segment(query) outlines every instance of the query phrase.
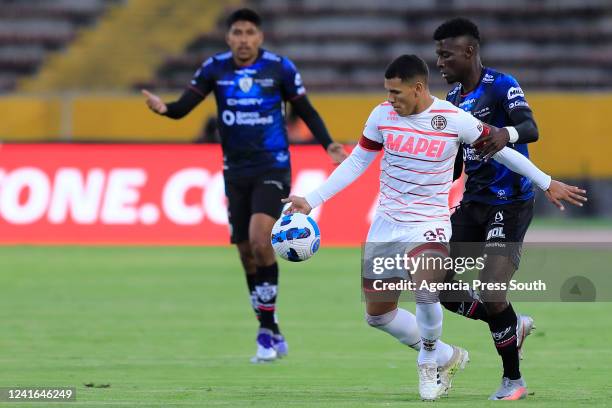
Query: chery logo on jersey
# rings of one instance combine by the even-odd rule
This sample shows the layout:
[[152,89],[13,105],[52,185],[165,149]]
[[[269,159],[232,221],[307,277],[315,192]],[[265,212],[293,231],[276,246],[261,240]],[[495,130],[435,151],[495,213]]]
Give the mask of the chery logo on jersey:
[[386,141],[385,145],[388,150],[399,152],[404,152],[415,155],[425,154],[424,156],[432,158],[437,158],[441,156],[446,145],[446,141],[430,139],[426,137],[419,137],[409,136],[401,134],[397,135],[391,134],[386,134]]

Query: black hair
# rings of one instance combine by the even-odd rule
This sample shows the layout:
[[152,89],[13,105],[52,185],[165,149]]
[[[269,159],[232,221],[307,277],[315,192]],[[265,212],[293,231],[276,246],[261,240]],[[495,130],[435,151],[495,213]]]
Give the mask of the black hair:
[[419,76],[423,77],[427,83],[429,72],[428,67],[425,61],[416,55],[401,55],[389,64],[385,72],[385,79],[399,78],[404,82]]
[[233,24],[239,21],[247,21],[252,23],[259,28],[262,24],[262,20],[259,14],[253,10],[248,8],[243,8],[235,11],[230,14],[227,19],[226,22],[227,29],[230,29]]
[[433,37],[436,42],[447,38],[451,38],[463,36],[469,36],[480,42],[480,34],[477,25],[468,19],[464,18],[455,18],[448,20],[439,26],[435,31]]

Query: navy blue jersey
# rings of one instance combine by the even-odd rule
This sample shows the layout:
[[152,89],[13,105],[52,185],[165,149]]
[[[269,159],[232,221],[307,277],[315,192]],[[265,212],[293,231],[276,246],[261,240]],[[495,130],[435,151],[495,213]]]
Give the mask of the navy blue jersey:
[[[518,83],[512,76],[498,72],[490,68],[484,68],[478,85],[473,91],[466,94],[461,93],[462,89],[460,84],[448,93],[447,100],[485,123],[498,127],[513,126],[509,113],[515,109],[530,109],[523,92]],[[530,199],[534,195],[531,180],[511,171],[503,165],[491,159],[486,162],[482,161],[472,146],[462,145],[467,179],[463,201],[475,201],[493,205],[497,205]],[[527,145],[509,143],[508,146],[529,157]]]
[[238,67],[233,60],[231,52],[221,53],[206,60],[194,75],[190,88],[204,96],[213,91],[215,96],[218,112],[218,121],[224,157],[224,170],[226,177],[240,177],[248,175],[256,175],[272,169],[288,169],[290,165],[287,134],[284,117],[284,102],[306,94],[300,76],[291,60],[261,49],[258,57],[252,65],[245,67]]

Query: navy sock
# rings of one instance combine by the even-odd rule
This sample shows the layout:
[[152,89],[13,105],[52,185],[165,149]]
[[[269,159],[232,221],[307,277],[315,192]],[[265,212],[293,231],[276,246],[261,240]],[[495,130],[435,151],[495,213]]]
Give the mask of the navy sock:
[[257,307],[259,312],[260,328],[271,329],[275,335],[280,333],[275,317],[276,309],[276,303],[278,280],[278,264],[275,263],[269,266],[257,266],[256,273],[255,290],[257,297]]

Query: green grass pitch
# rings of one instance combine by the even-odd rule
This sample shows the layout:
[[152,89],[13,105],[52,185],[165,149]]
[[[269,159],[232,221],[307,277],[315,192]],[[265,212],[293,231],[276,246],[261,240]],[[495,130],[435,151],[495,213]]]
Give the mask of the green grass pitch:
[[[256,323],[249,305],[244,280],[235,249],[231,248],[67,247],[1,247],[0,252],[0,386],[76,386],[78,402],[61,404],[0,403],[0,406],[133,407],[212,406],[241,407],[402,407],[422,404],[418,397],[414,352],[384,334],[366,326],[359,289],[359,250],[324,248],[312,260],[299,264],[282,263],[279,308],[280,324],[290,344],[290,357],[270,364],[253,365],[248,362],[255,349]],[[530,389],[529,406],[609,406],[612,395],[609,370],[612,365],[612,329],[610,323],[612,303],[526,303],[514,307],[533,316],[539,329],[527,340],[522,369]],[[492,405],[486,399],[500,383],[500,363],[485,325],[445,313],[444,340],[464,346],[470,351],[471,361],[466,370],[458,374],[450,398],[436,402],[442,405],[467,407]],[[85,383],[110,384],[109,388],[86,388]],[[414,311],[412,303],[403,306]]]

